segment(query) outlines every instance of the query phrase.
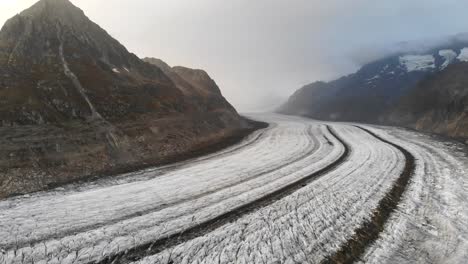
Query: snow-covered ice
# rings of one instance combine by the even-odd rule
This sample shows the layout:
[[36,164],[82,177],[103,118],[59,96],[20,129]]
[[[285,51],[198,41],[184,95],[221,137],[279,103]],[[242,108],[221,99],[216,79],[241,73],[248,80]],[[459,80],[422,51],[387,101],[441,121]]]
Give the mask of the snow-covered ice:
[[385,131],[378,129],[373,130],[397,143],[405,146],[416,158],[416,172],[398,210],[394,213],[377,243],[367,250],[362,263],[465,263],[468,258],[468,159],[468,148],[460,143],[448,142],[438,142],[426,135],[394,128],[390,129],[386,128]]
[[[79,186],[70,185],[60,189],[0,201],[0,250],[0,263],[86,263],[100,261],[106,257],[177,233],[255,200],[324,168],[340,159],[345,152],[345,143],[350,151],[346,159],[332,170],[287,196],[203,235],[141,259],[138,263],[295,263],[317,263],[338,249],[367,220],[403,170],[405,158],[400,151],[352,124],[344,123],[325,123],[304,118],[265,114],[250,117],[271,123],[270,127],[253,133],[242,142],[219,152],[181,163],[136,172]],[[466,257],[468,225],[468,161],[451,146],[437,142],[423,135],[401,129],[365,126],[376,134],[407,149],[416,157],[416,173],[405,194],[397,212],[393,214],[377,243],[367,250],[363,260],[372,263],[398,262],[413,263],[421,259],[428,262],[437,262],[450,256],[455,264]]]
[[463,62],[468,62],[468,48],[463,48],[460,52],[460,53],[457,58],[459,60]]
[[45,260],[63,263],[70,260],[80,263],[99,260],[110,254],[152,241],[189,227],[199,221],[212,218],[239,205],[256,199],[294,180],[326,166],[338,158],[343,151],[343,147],[328,131],[324,125],[316,122],[302,122],[289,118],[274,118],[269,120],[273,125],[264,131],[258,131],[263,134],[252,144],[222,155],[213,155],[208,159],[203,159],[167,169],[162,175],[155,171],[147,172],[156,176],[139,177],[143,180],[125,182],[116,185],[92,186],[88,189],[73,190],[55,193],[42,193],[0,202],[0,237],[4,238],[0,243],[0,247],[6,249],[7,253],[4,260],[8,263],[18,263],[26,255],[27,259],[36,261]]
[[139,264],[156,263],[167,263],[170,259],[176,263],[217,263],[220,259],[222,263],[269,263],[275,260],[279,263],[318,263],[345,242],[370,214],[403,169],[403,155],[396,149],[380,141],[358,128],[345,125],[334,125],[337,132],[351,147],[352,151],[350,157],[343,165],[291,195],[237,221],[211,233],[144,259],[138,262]]
[[403,65],[408,72],[417,71],[424,71],[432,69],[436,68],[435,67],[435,59],[433,55],[405,55],[399,57],[400,64]]
[[439,52],[439,55],[445,59],[444,63],[442,64],[440,68],[441,70],[444,69],[456,59],[457,55],[457,54],[455,51],[448,49],[444,50],[440,50]]
[[380,75],[378,74],[372,77],[365,80],[369,83],[372,83],[373,80],[380,78]]

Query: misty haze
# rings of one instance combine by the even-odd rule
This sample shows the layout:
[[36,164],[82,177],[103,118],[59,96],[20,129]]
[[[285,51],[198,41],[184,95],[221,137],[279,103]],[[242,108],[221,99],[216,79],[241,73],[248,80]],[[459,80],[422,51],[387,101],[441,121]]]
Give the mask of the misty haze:
[[468,253],[468,53],[467,2],[456,0],[373,1],[259,0],[216,1],[146,0],[0,0],[0,229],[0,264],[53,263],[130,263],[134,264],[223,263],[467,263]]

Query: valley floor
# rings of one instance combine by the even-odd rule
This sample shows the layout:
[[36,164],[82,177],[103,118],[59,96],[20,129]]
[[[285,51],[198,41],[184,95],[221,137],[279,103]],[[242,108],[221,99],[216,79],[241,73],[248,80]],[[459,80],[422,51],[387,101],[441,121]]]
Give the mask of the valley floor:
[[140,171],[77,186],[73,185],[45,192],[11,198],[0,202],[0,263],[272,263],[311,263],[332,262],[340,259],[340,252],[350,260],[366,263],[461,263],[468,258],[468,162],[466,146],[457,143],[436,141],[425,135],[397,128],[367,126],[345,123],[325,123],[303,118],[259,113],[250,118],[271,123],[268,128],[256,131],[240,143],[218,152],[184,162]]

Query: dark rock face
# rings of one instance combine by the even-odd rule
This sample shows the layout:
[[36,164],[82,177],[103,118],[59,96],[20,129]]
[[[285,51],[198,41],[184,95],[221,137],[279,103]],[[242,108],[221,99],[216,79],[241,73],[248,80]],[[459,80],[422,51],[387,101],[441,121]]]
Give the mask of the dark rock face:
[[[0,119],[5,123],[22,124],[51,123],[73,119],[82,120],[99,115],[108,120],[119,120],[136,114],[152,112],[164,115],[175,112],[182,112],[175,105],[182,105],[182,95],[165,74],[158,68],[145,63],[129,52],[103,30],[84,16],[83,12],[65,0],[42,0],[29,9],[9,20],[0,32],[0,62],[2,75],[7,77],[2,78],[2,98],[7,98],[10,103],[0,112]],[[161,100],[165,102],[166,106],[160,107]]]
[[409,93],[401,98],[394,110],[390,113],[385,121],[387,123],[411,127],[420,130],[430,132],[434,132],[458,138],[463,138],[468,139],[468,63],[464,62],[450,65],[444,70],[431,76],[417,84]]
[[7,21],[0,32],[0,136],[0,198],[11,194],[35,191],[92,176],[122,171],[131,168],[156,164],[216,143],[247,129],[248,125],[222,96],[219,89],[206,73],[198,75],[198,71],[188,70],[178,78],[172,72],[141,60],[84,15],[82,11],[67,0],[41,0],[32,7]]
[[181,92],[198,106],[203,108],[198,110],[213,111],[224,109],[235,113],[236,111],[221,94],[221,91],[216,83],[204,70],[187,68],[181,66],[171,67],[162,60],[154,58],[145,58],[143,60],[159,67],[174,83]]
[[[449,124],[467,104],[462,97],[463,93],[451,91],[455,84],[450,80],[452,75],[458,82],[459,88],[453,89],[458,91],[461,89],[462,77],[462,71],[453,69],[464,66],[454,66],[467,60],[468,44],[464,39],[450,46],[439,47],[421,54],[399,54],[370,63],[362,67],[358,72],[327,83],[323,82],[317,82],[305,86],[292,95],[287,102],[278,111],[286,114],[303,115],[318,119],[337,121],[349,121],[384,124],[403,125],[450,135],[460,135],[467,132],[452,132],[450,128],[445,129],[441,126],[454,126]],[[440,107],[450,109],[456,106],[457,115],[453,113],[449,115],[438,112],[438,121],[431,121],[434,117],[429,118],[427,113],[422,115],[422,112],[436,109]],[[437,85],[432,82],[437,82],[438,90],[424,96],[424,87]],[[445,102],[433,101],[444,93],[450,93],[452,98]],[[424,111],[420,108],[421,104],[426,107]],[[423,97],[428,103],[421,103]],[[443,82],[440,76],[445,76]],[[414,110],[410,107],[414,105]],[[453,102],[454,106],[450,106]]]

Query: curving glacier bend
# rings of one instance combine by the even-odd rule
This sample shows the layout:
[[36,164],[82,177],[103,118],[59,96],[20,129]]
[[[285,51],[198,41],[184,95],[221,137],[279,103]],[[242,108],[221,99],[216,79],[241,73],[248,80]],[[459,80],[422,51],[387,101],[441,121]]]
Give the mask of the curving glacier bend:
[[[438,141],[426,135],[396,128],[361,126],[345,123],[326,123],[303,118],[268,114],[251,116],[270,123],[270,127],[256,132],[237,145],[216,153],[178,164],[150,169],[78,186],[73,186],[0,201],[0,263],[128,263],[134,261],[138,263],[320,263],[342,247],[379,207],[379,202],[386,197],[405,168],[405,156],[398,149],[374,136],[374,134],[406,149],[415,159],[415,169],[396,210],[390,216],[377,240],[367,246],[360,260],[365,263],[440,263],[446,260],[457,264],[468,258],[466,251],[468,236],[468,161],[466,149],[455,143]],[[198,233],[189,239],[182,239],[185,232],[217,218],[223,223],[212,229],[198,229]],[[297,182],[298,187],[285,195],[265,203],[261,198],[276,193]],[[158,242],[175,235],[181,237],[166,245]],[[237,210],[239,215],[223,220],[224,215]],[[241,211],[239,207],[250,204],[255,210]],[[132,258],[124,257],[129,252],[134,252]],[[307,177],[311,178],[306,182],[300,181]]]

